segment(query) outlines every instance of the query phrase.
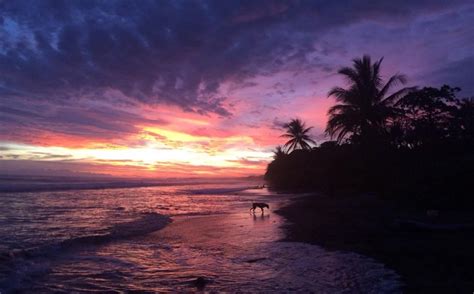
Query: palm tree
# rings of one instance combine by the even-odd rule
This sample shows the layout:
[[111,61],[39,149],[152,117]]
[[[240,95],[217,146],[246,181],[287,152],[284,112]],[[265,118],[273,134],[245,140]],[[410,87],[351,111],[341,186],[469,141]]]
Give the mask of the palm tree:
[[284,128],[286,128],[286,133],[281,136],[289,138],[291,139],[285,143],[284,147],[287,147],[287,151],[290,152],[298,148],[299,147],[304,150],[312,149],[309,143],[316,144],[316,142],[310,138],[308,134],[312,127],[306,127],[305,123],[298,119],[292,119],[290,122],[284,125]]
[[395,101],[415,88],[403,88],[387,96],[388,93],[396,84],[406,84],[406,77],[400,74],[392,75],[385,84],[380,73],[380,68],[383,58],[372,64],[370,56],[365,55],[360,59],[353,59],[353,67],[343,67],[337,72],[345,77],[348,83],[348,88],[335,87],[329,91],[328,96],[334,96],[339,103],[331,107],[328,112],[329,118],[326,131],[332,138],[336,138],[339,143],[347,136],[352,135],[352,141],[358,140],[362,143],[368,143],[377,136],[383,134],[389,118],[396,114],[392,106]]
[[273,156],[274,160],[278,160],[283,158],[287,155],[284,150],[282,146],[277,146],[273,152],[274,153]]

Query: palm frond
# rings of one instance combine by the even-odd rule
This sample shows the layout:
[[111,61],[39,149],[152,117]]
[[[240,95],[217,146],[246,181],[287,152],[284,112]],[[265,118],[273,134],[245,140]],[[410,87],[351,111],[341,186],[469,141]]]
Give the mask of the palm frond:
[[397,85],[398,84],[405,84],[406,82],[406,77],[405,75],[397,74],[390,77],[390,78],[384,86],[379,92],[378,97],[379,100],[383,99],[387,93],[392,87]]
[[304,134],[308,133],[311,129],[313,129],[312,125],[311,127],[309,127],[303,130],[302,133]]
[[339,75],[340,74],[343,75],[346,79],[348,83],[358,83],[360,77],[357,71],[354,69],[350,67],[344,67],[338,70]]
[[384,105],[391,105],[395,102],[397,102],[400,98],[417,89],[417,87],[406,87],[404,88],[399,90],[382,100]]
[[351,100],[351,95],[354,94],[349,91],[340,87],[333,87],[328,93],[328,97],[331,96],[335,97],[338,102],[344,102],[346,103]]
[[398,74],[391,77],[384,83],[381,74],[381,66],[383,57],[373,63],[369,55],[365,55],[361,58],[355,58],[351,67],[343,67],[338,71],[349,83],[348,88],[334,87],[329,91],[328,96],[334,96],[339,103],[331,107],[328,111],[329,118],[326,129],[326,133],[339,142],[350,135],[355,135],[361,138],[369,138],[368,134],[377,134],[382,132],[389,120],[396,116],[391,106],[393,102],[414,88],[406,88],[399,90],[387,97],[387,95],[393,87],[406,82],[406,76]]
[[282,134],[281,137],[285,137],[290,139],[285,143],[284,147],[286,147],[289,152],[297,148],[298,146],[303,149],[307,149],[310,148],[309,143],[317,144],[307,135],[312,128],[313,127],[306,127],[306,124],[300,119],[296,118],[285,124],[286,133]]
[[341,104],[337,104],[332,106],[331,106],[328,111],[328,115],[331,115],[343,112],[350,111],[354,111],[354,106],[350,105]]

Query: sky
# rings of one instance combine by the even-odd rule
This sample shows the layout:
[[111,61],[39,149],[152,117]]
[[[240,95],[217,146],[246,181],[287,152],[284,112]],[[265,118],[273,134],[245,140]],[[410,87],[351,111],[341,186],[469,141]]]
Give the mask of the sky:
[[324,133],[327,109],[335,102],[326,96],[332,86],[344,86],[344,81],[336,74],[339,67],[350,65],[352,59],[368,54],[374,59],[383,58],[383,76],[402,73],[407,75],[410,86],[440,86],[444,84],[461,87],[463,96],[474,96],[474,1],[387,1],[218,1],[21,1],[0,1],[0,174],[17,175],[104,175],[151,178],[174,177],[231,177],[263,174],[276,146],[285,142],[281,136],[283,123],[297,116],[313,127],[311,135],[319,143],[328,139]]

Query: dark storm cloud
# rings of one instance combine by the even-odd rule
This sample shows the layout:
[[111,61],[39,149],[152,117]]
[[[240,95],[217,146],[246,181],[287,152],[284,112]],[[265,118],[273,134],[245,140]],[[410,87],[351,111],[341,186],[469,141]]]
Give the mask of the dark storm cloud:
[[[43,128],[71,134],[93,134],[97,136],[112,136],[117,133],[135,132],[132,122],[143,118],[115,108],[89,109],[77,101],[106,100],[106,91],[117,91],[121,98],[108,103],[151,104],[162,104],[176,105],[187,111],[203,113],[216,113],[222,116],[231,116],[232,107],[226,103],[227,97],[219,89],[227,81],[245,86],[250,78],[260,75],[270,75],[280,70],[296,68],[300,71],[316,66],[325,72],[334,70],[334,65],[323,62],[320,57],[309,58],[307,53],[315,51],[323,57],[335,50],[345,50],[322,42],[318,49],[313,46],[320,33],[336,28],[368,20],[386,24],[405,24],[418,15],[439,13],[449,10],[455,10],[464,5],[461,1],[341,1],[6,1],[0,3],[0,121],[6,125],[28,127],[36,124]],[[453,79],[458,79],[452,70]]]

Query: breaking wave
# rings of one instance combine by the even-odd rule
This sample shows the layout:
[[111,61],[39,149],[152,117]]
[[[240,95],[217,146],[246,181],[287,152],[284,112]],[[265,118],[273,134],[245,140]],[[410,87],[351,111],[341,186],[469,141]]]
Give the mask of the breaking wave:
[[186,190],[186,192],[195,195],[210,195],[225,194],[241,192],[243,191],[257,189],[262,189],[262,187],[260,186],[243,186],[241,187],[230,187],[214,188],[196,189]]
[[[81,249],[90,246],[100,246],[115,241],[145,235],[161,229],[172,221],[169,217],[156,213],[140,213],[140,217],[132,221],[116,224],[109,228],[107,233],[95,235],[90,235],[70,238],[56,243],[33,248],[8,252],[0,253],[0,273],[4,276],[4,280],[0,282],[0,289],[10,291],[15,289],[15,285],[24,284],[29,275],[36,275],[38,271],[46,271],[47,266],[51,258],[57,257],[75,250]],[[48,262],[43,262],[46,258]]]

